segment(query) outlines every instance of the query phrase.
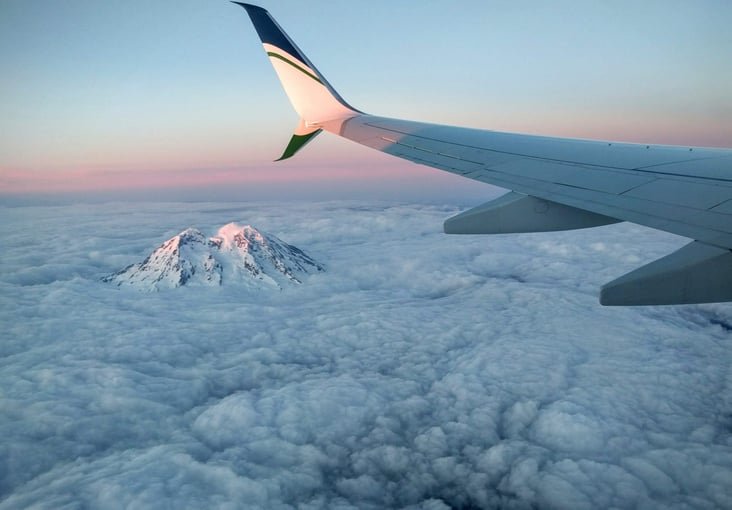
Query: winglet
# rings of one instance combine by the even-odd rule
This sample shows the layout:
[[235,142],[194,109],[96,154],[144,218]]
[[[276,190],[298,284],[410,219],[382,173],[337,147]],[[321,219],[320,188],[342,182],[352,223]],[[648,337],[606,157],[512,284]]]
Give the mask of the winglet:
[[308,127],[302,119],[301,119],[296,129],[282,155],[276,161],[280,161],[291,158],[293,156],[298,152],[308,143],[316,137],[323,130],[316,127]]
[[293,106],[306,126],[312,127],[327,121],[352,117],[361,113],[347,103],[333,88],[303,53],[287,35],[266,10],[258,6],[241,2],[231,2],[241,6],[246,10],[261,40],[265,50]]
[[300,51],[281,29],[274,20],[264,8],[254,5],[241,2],[232,1],[232,3],[242,6],[247,12],[259,37],[263,44],[269,44],[287,52],[293,57],[297,58],[303,65],[307,65],[305,56]]

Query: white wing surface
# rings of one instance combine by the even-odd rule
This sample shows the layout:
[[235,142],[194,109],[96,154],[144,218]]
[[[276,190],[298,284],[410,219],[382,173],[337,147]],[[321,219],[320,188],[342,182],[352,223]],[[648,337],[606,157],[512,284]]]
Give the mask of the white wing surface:
[[453,234],[491,234],[563,230],[596,226],[621,221],[633,222],[687,237],[693,241],[681,250],[630,273],[602,287],[600,302],[607,305],[675,304],[732,301],[732,150],[691,147],[649,145],[544,137],[437,125],[368,115],[348,105],[263,8],[234,1],[246,9],[289,98],[302,120],[280,160],[291,157],[323,129],[361,144],[404,159],[512,190],[509,194],[445,221],[445,232]]

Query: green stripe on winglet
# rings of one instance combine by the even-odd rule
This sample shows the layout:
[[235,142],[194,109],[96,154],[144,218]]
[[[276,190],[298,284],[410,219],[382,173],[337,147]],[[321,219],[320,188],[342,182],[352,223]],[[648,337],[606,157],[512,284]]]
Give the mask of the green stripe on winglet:
[[281,157],[274,161],[279,161],[287,159],[293,156],[305,145],[317,135],[322,131],[322,129],[318,129],[311,133],[304,135],[300,135],[294,134],[291,139]]
[[274,52],[268,51],[267,55],[271,57],[276,58],[283,61],[297,69],[309,77],[318,82],[322,84],[321,80],[315,75],[311,73],[307,70],[300,66],[283,56],[279,54]]

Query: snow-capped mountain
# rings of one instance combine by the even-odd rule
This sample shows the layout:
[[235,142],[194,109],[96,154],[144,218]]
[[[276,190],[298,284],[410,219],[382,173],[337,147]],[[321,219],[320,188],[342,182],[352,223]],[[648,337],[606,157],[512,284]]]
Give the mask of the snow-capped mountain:
[[188,285],[199,285],[214,286],[233,283],[256,287],[280,288],[289,283],[299,284],[301,275],[324,270],[323,266],[299,249],[284,242],[272,235],[264,233],[249,225],[241,226],[230,222],[219,229],[215,236],[206,238],[202,232],[194,228],[189,228],[166,241],[156,249],[143,261],[103,278],[103,281],[113,283],[119,286],[132,286],[151,291]]

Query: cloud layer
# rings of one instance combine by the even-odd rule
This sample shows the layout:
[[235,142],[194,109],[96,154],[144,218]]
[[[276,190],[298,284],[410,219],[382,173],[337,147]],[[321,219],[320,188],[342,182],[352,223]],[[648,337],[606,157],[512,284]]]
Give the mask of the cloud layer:
[[[329,202],[316,204],[119,204],[3,208],[0,229],[0,338],[2,394],[0,401],[0,508],[57,507],[216,508],[601,508],[731,507],[732,500],[732,309],[729,305],[603,309],[596,302],[600,284],[684,244],[680,238],[625,223],[578,232],[513,236],[447,236],[440,233],[441,221],[459,210],[454,206]],[[98,278],[128,264],[190,224],[209,230],[230,220],[255,224],[305,250],[330,268],[281,293],[253,293],[237,288],[181,288],[149,295],[101,284]]]

